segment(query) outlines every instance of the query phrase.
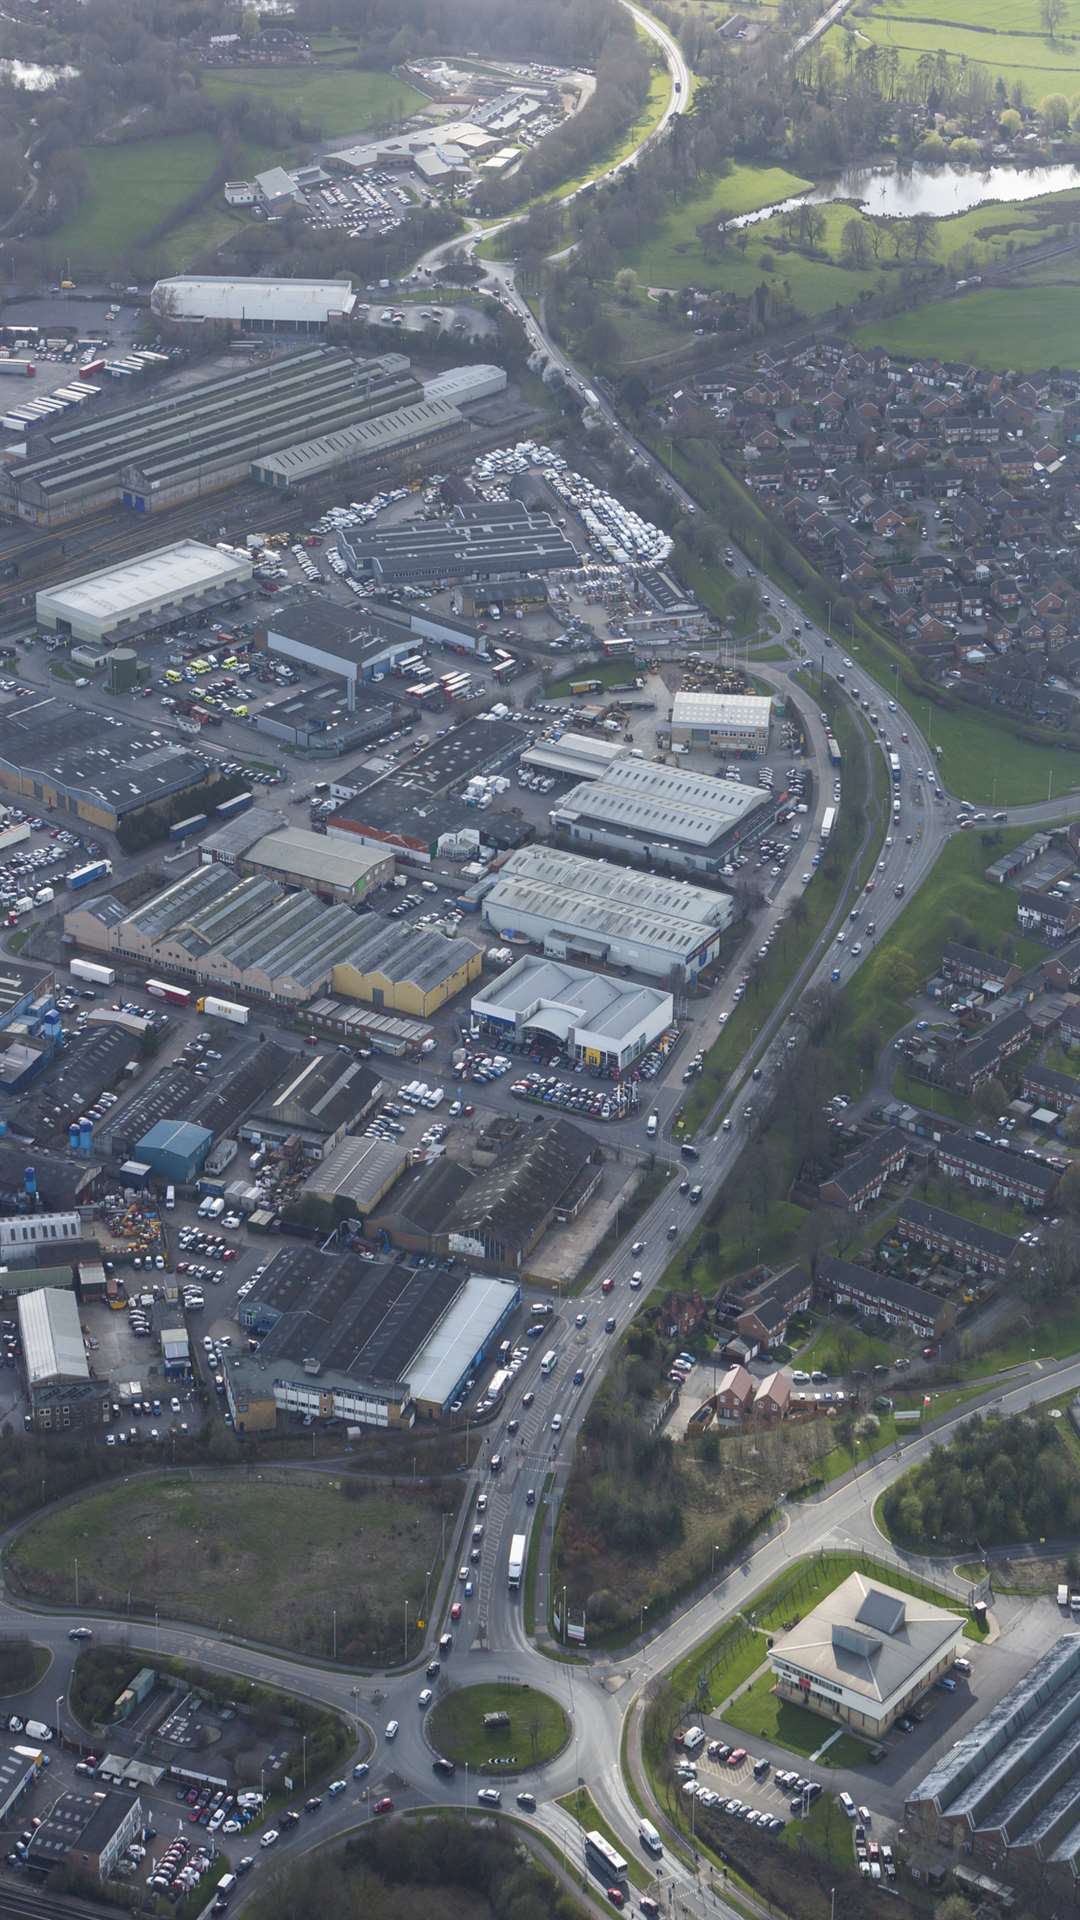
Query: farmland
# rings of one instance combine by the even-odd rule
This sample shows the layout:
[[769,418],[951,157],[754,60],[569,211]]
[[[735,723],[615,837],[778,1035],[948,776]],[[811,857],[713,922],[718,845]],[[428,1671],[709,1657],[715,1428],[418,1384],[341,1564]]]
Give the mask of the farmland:
[[1027,288],[980,291],[862,327],[852,336],[861,346],[879,346],[896,355],[962,359],[987,368],[1022,370],[1075,363],[1080,335],[1080,285],[1046,286],[1036,300]]
[[914,67],[922,56],[943,54],[950,62],[982,67],[993,80],[1001,76],[1009,88],[1021,87],[1024,103],[1035,105],[1049,91],[1074,91],[1080,76],[1080,0],[1066,0],[1064,16],[1053,37],[1043,28],[1038,0],[959,0],[947,0],[935,11],[927,7],[926,0],[873,0],[842,24],[831,29],[825,43],[841,58],[849,31],[854,33],[859,43],[898,48],[903,66]]
[[777,167],[733,166],[729,173],[716,179],[702,192],[682,200],[668,212],[646,239],[626,253],[624,264],[631,266],[647,286],[677,287],[690,278],[699,283],[701,248],[696,229],[709,219],[718,221],[734,218],[808,190],[812,183]]
[[202,132],[81,150],[90,188],[79,209],[50,236],[49,244],[54,260],[70,257],[73,267],[105,266],[132,258],[159,223],[208,182],[218,162],[218,149],[214,140]]

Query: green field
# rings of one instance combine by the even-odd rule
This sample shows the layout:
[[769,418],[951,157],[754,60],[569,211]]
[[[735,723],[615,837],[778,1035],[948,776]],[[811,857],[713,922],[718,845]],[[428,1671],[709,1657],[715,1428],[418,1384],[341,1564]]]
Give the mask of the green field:
[[73,278],[86,268],[125,260],[137,251],[148,233],[211,178],[218,161],[217,143],[206,133],[171,136],[103,148],[82,148],[81,155],[89,176],[89,192],[77,211],[47,238],[53,260],[70,259]]
[[1080,286],[1053,286],[1034,297],[1028,288],[981,291],[936,303],[892,319],[871,323],[856,330],[853,337],[860,345],[883,347],[892,354],[966,360],[986,368],[1023,370],[1057,365],[1074,366],[1080,357]]
[[[1025,104],[1036,105],[1047,92],[1075,89],[1080,71],[1080,5],[1077,0],[1066,0],[1065,14],[1052,39],[1043,28],[1039,0],[991,0],[987,7],[978,0],[948,0],[934,14],[923,0],[884,0],[882,5],[869,5],[848,16],[848,23],[862,41],[899,49],[904,66],[915,66],[921,54],[943,52],[950,61],[983,68],[993,79],[1000,75],[1009,86],[1021,85]],[[846,31],[842,25],[829,30],[824,43],[842,59]]]
[[984,870],[992,861],[1026,836],[1021,828],[991,835],[993,844],[987,847],[979,830],[954,836],[945,846],[934,867],[897,920],[848,981],[844,990],[845,1026],[838,1053],[843,1085],[860,1081],[860,1040],[866,1032],[874,1035],[882,1047],[911,1017],[909,983],[920,986],[938,968],[943,942],[974,932],[976,946],[995,948],[1002,936],[1009,935],[1021,964],[1030,964],[1044,951],[1038,944],[1017,936],[1015,898],[1011,891],[984,880]]
[[[531,1687],[494,1682],[453,1689],[445,1693],[431,1710],[429,1728],[431,1744],[437,1752],[463,1766],[488,1773],[523,1770],[546,1763],[562,1751],[570,1737],[570,1720],[560,1705],[548,1695]],[[487,1730],[483,1717],[495,1713],[508,1713],[510,1726]]]
[[330,72],[312,67],[299,66],[287,68],[255,69],[216,69],[203,75],[203,90],[210,99],[220,103],[238,95],[269,102],[284,114],[298,116],[325,136],[336,138],[397,121],[417,112],[429,104],[425,96],[390,73],[354,68]]
[[[771,1668],[767,1668],[723,1711],[724,1722],[751,1736],[772,1740],[792,1753],[810,1758],[838,1731],[832,1723],[803,1707],[783,1699],[774,1690],[774,1677]],[[868,1748],[850,1736],[842,1735],[822,1758],[822,1764],[856,1766],[866,1763]]]
[[813,183],[776,167],[769,168],[735,165],[728,174],[718,179],[701,192],[680,201],[639,246],[628,251],[620,264],[631,266],[645,285],[675,288],[692,278],[697,285],[701,250],[696,231],[708,218],[718,222],[745,214],[808,190]]
[[259,1475],[225,1471],[147,1477],[87,1495],[34,1521],[17,1536],[8,1553],[10,1573],[19,1590],[49,1603],[71,1606],[76,1559],[80,1605],[188,1620],[323,1658],[330,1656],[335,1611],[338,1658],[380,1664],[401,1658],[406,1601],[413,1623],[424,1601],[427,1571],[438,1568],[442,1516],[438,1491],[395,1488],[392,1497],[303,1472]]

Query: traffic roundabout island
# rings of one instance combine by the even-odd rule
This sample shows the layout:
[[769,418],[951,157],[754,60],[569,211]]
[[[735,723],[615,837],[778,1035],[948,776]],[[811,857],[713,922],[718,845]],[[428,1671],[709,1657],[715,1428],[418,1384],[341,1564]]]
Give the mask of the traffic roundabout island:
[[459,1765],[484,1774],[518,1773],[547,1763],[563,1751],[571,1736],[571,1720],[561,1705],[547,1694],[526,1684],[488,1683],[453,1689],[442,1695],[431,1710],[427,1726],[428,1741],[439,1754]]

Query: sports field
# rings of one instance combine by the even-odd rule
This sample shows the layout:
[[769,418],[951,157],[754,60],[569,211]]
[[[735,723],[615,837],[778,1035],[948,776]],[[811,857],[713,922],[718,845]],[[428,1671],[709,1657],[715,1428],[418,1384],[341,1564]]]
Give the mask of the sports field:
[[1021,370],[1054,366],[1076,366],[1080,360],[1080,284],[1042,287],[1036,297],[1029,288],[978,291],[857,329],[853,337],[861,346],[880,346],[895,354],[967,360],[985,368]]
[[326,72],[313,67],[300,66],[268,69],[218,69],[205,74],[202,87],[210,99],[220,102],[240,94],[270,102],[285,114],[298,115],[326,136],[339,137],[402,119],[428,104],[426,97],[389,72],[353,69]]
[[882,0],[847,16],[848,25],[831,28],[824,42],[841,58],[848,27],[879,46],[899,49],[904,66],[915,66],[922,55],[944,53],[951,62],[983,67],[992,78],[1002,77],[1009,87],[1022,86],[1024,104],[1036,105],[1047,92],[1064,91],[1070,98],[1080,78],[1080,0],[1064,0],[1064,15],[1052,38],[1042,25],[1040,0],[947,0]]

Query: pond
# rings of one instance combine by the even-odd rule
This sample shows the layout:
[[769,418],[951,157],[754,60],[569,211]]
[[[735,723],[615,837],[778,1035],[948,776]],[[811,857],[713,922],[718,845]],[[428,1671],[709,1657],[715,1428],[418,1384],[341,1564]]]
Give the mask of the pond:
[[837,180],[726,223],[731,227],[749,226],[804,204],[822,204],[840,201],[856,202],[868,214],[906,219],[921,213],[945,218],[987,203],[1017,202],[1080,187],[1080,167],[1066,162],[1027,168],[1001,164],[982,169],[947,165],[900,168],[894,165],[847,169]]

